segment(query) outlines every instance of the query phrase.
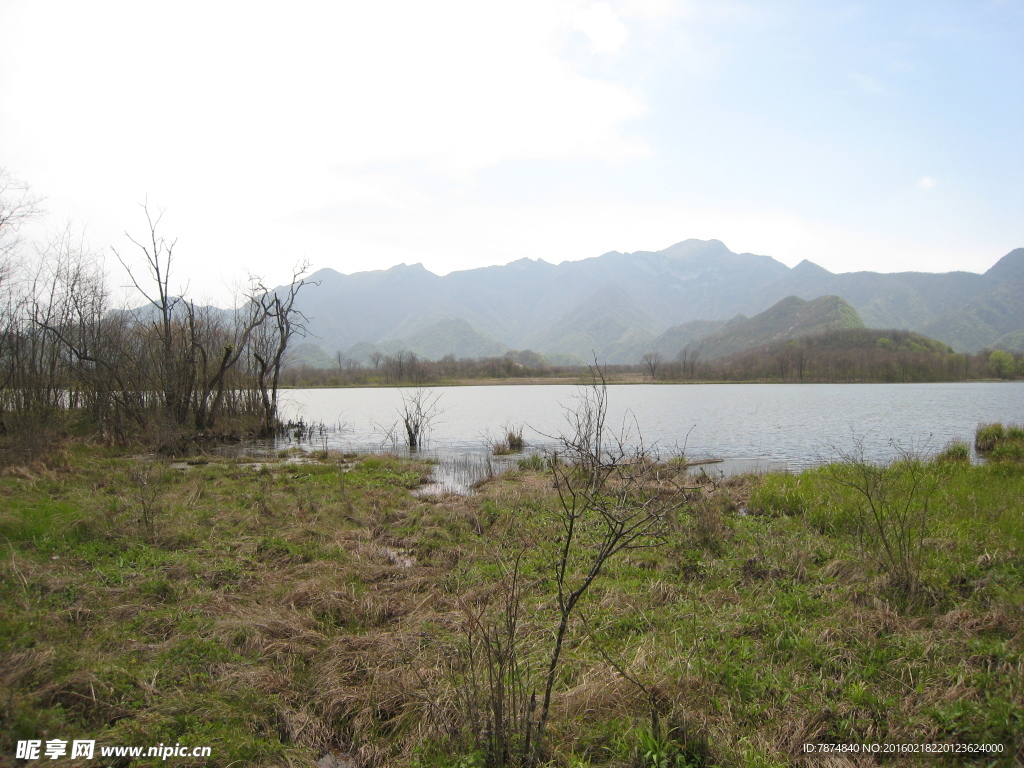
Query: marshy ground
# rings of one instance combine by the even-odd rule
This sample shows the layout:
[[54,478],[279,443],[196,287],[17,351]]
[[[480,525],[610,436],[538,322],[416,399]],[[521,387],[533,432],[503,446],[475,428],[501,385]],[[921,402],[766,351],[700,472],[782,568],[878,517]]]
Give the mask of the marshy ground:
[[[528,697],[547,664],[557,614],[552,569],[561,531],[552,474],[542,467],[511,472],[486,482],[471,496],[416,497],[431,467],[405,459],[322,454],[301,462],[203,458],[177,464],[74,444],[46,462],[6,469],[0,480],[0,765],[13,763],[17,739],[84,738],[107,744],[212,746],[204,765],[312,765],[329,754],[352,766],[485,766],[494,689],[486,654],[504,642],[514,645],[515,663],[504,675]],[[954,456],[881,475],[877,492],[864,493],[850,467],[692,483],[659,545],[624,551],[610,561],[573,616],[541,759],[549,765],[665,766],[920,765],[920,755],[853,752],[807,755],[804,744],[999,745],[999,753],[943,753],[925,758],[929,765],[1015,765],[1024,755],[1024,469],[1015,460],[974,467]],[[882,512],[882,523],[872,526],[870,497]]]

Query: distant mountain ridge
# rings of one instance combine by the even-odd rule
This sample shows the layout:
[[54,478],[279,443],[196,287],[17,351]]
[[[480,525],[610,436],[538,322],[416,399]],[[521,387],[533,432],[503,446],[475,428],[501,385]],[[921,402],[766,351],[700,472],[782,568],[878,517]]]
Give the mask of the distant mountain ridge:
[[738,315],[755,316],[791,296],[809,302],[827,296],[840,297],[868,327],[907,329],[932,336],[960,351],[976,351],[1024,330],[1024,249],[1013,250],[985,273],[833,273],[807,260],[791,268],[768,256],[731,252],[721,241],[688,240],[657,252],[609,253],[580,261],[556,264],[524,258],[509,264],[436,275],[419,264],[347,275],[325,268],[310,276],[320,284],[303,287],[298,304],[309,320],[310,340],[332,356],[337,352],[365,356],[369,350],[408,349],[433,360],[443,356],[472,357],[528,349],[563,360],[587,361],[596,353],[599,360],[612,363],[636,363],[645,351],[656,350],[671,359],[684,347],[717,331]]

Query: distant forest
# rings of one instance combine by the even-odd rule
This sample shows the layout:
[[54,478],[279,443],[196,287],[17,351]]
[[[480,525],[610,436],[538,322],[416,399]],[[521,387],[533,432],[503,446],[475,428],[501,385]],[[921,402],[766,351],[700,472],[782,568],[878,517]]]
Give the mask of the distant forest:
[[[973,354],[957,353],[943,343],[909,331],[865,329],[836,330],[781,342],[710,360],[702,360],[698,354],[684,349],[674,360],[655,352],[646,353],[638,365],[609,365],[606,370],[611,380],[673,382],[782,382],[786,383],[897,382],[929,382],[1024,378],[1024,355],[998,350],[986,350]],[[542,356],[529,350],[492,357],[457,359],[451,354],[433,362],[408,351],[374,355],[368,364],[336,355],[334,367],[323,368],[301,365],[286,367],[281,374],[282,387],[385,386],[440,384],[493,379],[553,379],[578,376],[587,370],[581,366],[548,365]]]

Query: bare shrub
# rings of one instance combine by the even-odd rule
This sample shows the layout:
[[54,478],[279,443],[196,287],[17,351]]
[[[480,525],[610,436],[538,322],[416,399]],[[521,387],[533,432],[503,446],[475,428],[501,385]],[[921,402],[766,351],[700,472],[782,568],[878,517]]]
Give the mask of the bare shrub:
[[889,577],[890,583],[905,601],[911,601],[920,589],[925,539],[929,529],[932,499],[938,487],[939,477],[933,468],[906,450],[898,449],[898,458],[888,463],[873,462],[866,459],[862,450],[842,456],[842,461],[827,466],[825,476],[837,492],[833,495],[837,506],[849,515],[860,547]]
[[553,637],[547,650],[535,640],[526,643],[521,625],[522,591],[518,557],[508,568],[495,606],[465,607],[464,642],[461,654],[461,669],[468,678],[461,707],[466,727],[478,736],[477,747],[485,752],[487,766],[534,766],[541,762],[554,691],[572,622],[585,595],[614,556],[625,550],[657,546],[663,543],[671,515],[684,501],[681,470],[658,463],[639,435],[628,441],[625,430],[616,435],[607,429],[607,386],[603,371],[594,365],[591,382],[580,389],[575,407],[566,409],[567,432],[556,439],[560,448],[549,457],[557,496],[550,520],[559,533],[550,550],[549,579],[555,590],[554,612],[537,615],[534,627],[538,637]]
[[607,428],[608,393],[606,379],[600,366],[591,367],[591,382],[580,390],[575,408],[567,411],[568,433],[560,437],[559,457],[551,462],[559,505],[554,509],[561,531],[554,567],[557,611],[557,626],[544,683],[544,694],[536,726],[536,745],[539,750],[548,721],[551,698],[571,618],[581,600],[613,556],[625,550],[658,546],[664,542],[671,514],[685,502],[680,473],[658,462],[653,450],[645,446],[640,433],[631,439],[624,427],[617,435]]
[[406,443],[410,451],[415,451],[422,447],[426,441],[430,429],[436,418],[444,412],[438,405],[441,395],[430,388],[417,387],[413,390],[402,392],[402,404],[399,410],[400,421],[406,435]]
[[521,765],[532,753],[533,724],[536,696],[530,689],[535,676],[525,651],[527,637],[523,629],[522,578],[520,571],[520,554],[497,585],[493,593],[475,602],[463,599],[459,601],[463,616],[462,665],[454,688],[469,731],[476,735],[476,748],[484,753],[486,766]]
[[131,496],[139,516],[139,520],[147,536],[151,538],[156,535],[157,522],[162,510],[160,502],[163,493],[166,476],[166,469],[163,463],[139,459],[129,471],[128,476],[131,483]]

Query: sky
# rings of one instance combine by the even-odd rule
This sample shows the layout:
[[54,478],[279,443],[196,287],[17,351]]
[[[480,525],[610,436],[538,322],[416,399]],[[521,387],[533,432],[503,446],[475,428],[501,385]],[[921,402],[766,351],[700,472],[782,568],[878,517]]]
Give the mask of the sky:
[[159,234],[175,241],[174,279],[194,298],[222,301],[248,273],[284,284],[300,262],[348,273],[420,262],[437,274],[535,257],[555,263],[617,251],[659,250],[687,238],[720,239],[733,251],[768,254],[791,266],[806,258],[832,271],[984,271],[1024,239],[1024,0],[756,0],[514,0],[261,1],[207,0],[0,0],[0,167],[41,195],[47,216],[35,228],[55,229],[70,221],[111,264],[141,255],[127,238],[148,235],[143,205],[162,215]]

